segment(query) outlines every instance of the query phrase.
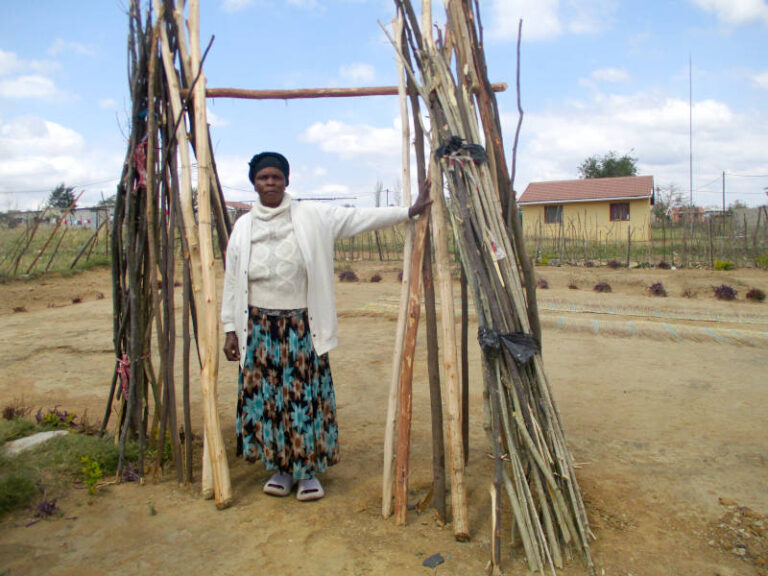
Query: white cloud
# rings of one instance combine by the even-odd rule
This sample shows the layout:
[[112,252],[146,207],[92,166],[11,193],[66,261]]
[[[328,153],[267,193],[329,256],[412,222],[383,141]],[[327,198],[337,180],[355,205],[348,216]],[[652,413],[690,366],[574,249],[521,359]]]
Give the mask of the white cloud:
[[321,150],[339,155],[344,158],[366,156],[392,156],[400,153],[400,147],[401,131],[397,120],[391,128],[381,128],[368,125],[352,125],[337,121],[319,122],[312,125],[301,135],[301,139],[307,142],[318,144]]
[[768,71],[763,72],[753,76],[753,81],[759,86],[764,89],[768,89]]
[[519,19],[523,19],[522,38],[527,41],[546,40],[558,37],[565,33],[580,34],[594,34],[604,31],[610,24],[616,9],[616,0],[491,0],[484,6],[483,21],[491,38],[509,41],[517,40]]
[[206,112],[208,123],[213,127],[224,127],[230,124],[229,120],[223,118],[214,113],[208,105]]
[[20,117],[9,123],[0,123],[0,161],[27,156],[47,156],[51,157],[63,154],[75,154],[81,152],[84,146],[84,139],[75,131],[55,123],[47,121],[38,117]]
[[483,18],[491,36],[495,38],[513,40],[517,38],[519,20],[523,19],[523,37],[527,40],[538,40],[554,38],[562,33],[563,27],[558,14],[559,0],[491,0]]
[[224,11],[231,13],[238,12],[246,9],[251,5],[255,4],[255,0],[223,0],[221,4]]
[[34,72],[44,74],[56,69],[58,66],[55,62],[43,60],[25,60],[19,59],[16,53],[0,50],[0,76],[4,76],[21,73]]
[[368,83],[373,81],[376,77],[375,68],[369,64],[361,63],[356,63],[345,66],[342,66],[339,71],[341,77],[348,82],[363,83]]
[[707,12],[714,13],[718,19],[727,24],[738,26],[762,21],[763,23],[768,25],[768,4],[763,0],[690,0],[698,7]]
[[313,9],[323,7],[317,0],[288,0],[288,4],[304,9]]
[[35,208],[45,199],[52,188],[62,182],[79,187],[96,182],[100,184],[88,189],[81,202],[82,206],[97,202],[102,190],[109,191],[119,177],[124,151],[111,151],[101,148],[92,148],[87,145],[82,135],[68,127],[37,117],[27,116],[0,123],[0,208]]
[[12,52],[7,52],[0,49],[0,76],[14,73],[21,69],[22,65],[16,54]]
[[55,56],[65,52],[73,52],[78,54],[90,56],[96,53],[95,47],[72,41],[66,41],[62,39],[56,39],[52,45],[48,48],[48,55]]
[[30,75],[0,80],[0,97],[9,98],[38,98],[42,99],[55,97],[57,91],[55,85],[51,79],[42,76]]
[[[653,175],[657,184],[675,183],[683,189],[689,185],[689,108],[686,100],[656,92],[641,92],[627,96],[595,93],[589,100],[568,103],[552,110],[526,113],[518,156],[518,179],[515,186],[521,193],[529,182],[578,178],[577,166],[587,157],[615,151],[619,154],[628,153],[638,159],[639,173]],[[723,102],[705,100],[693,103],[693,119],[694,189],[714,178],[724,170],[745,173],[763,173],[767,170],[763,150],[768,149],[768,136],[760,127],[765,125],[765,119],[739,115]],[[694,203],[706,205],[717,201],[716,194],[701,190],[694,193]],[[744,179],[733,178],[731,192],[736,196],[752,184]],[[505,133],[513,134],[517,117],[510,115],[503,118]],[[745,201],[754,200],[754,196],[744,196]]]
[[100,100],[99,100],[98,104],[100,108],[107,110],[118,110],[118,104],[116,100],[112,98],[105,98]]
[[592,79],[599,82],[614,83],[623,83],[629,81],[630,77],[626,70],[618,68],[603,68],[592,71],[591,75]]
[[566,22],[568,31],[575,34],[596,34],[605,30],[611,23],[612,17],[616,10],[616,0],[568,0],[563,11],[563,18]]

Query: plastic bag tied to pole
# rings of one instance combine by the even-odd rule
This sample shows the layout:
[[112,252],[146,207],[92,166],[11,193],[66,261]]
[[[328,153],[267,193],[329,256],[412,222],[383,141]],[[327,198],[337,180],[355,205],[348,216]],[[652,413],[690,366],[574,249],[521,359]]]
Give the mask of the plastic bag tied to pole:
[[520,332],[515,332],[503,334],[494,329],[484,328],[479,328],[478,333],[478,341],[481,347],[484,351],[493,350],[498,350],[503,346],[512,356],[519,366],[523,366],[539,352],[539,346],[531,334]]

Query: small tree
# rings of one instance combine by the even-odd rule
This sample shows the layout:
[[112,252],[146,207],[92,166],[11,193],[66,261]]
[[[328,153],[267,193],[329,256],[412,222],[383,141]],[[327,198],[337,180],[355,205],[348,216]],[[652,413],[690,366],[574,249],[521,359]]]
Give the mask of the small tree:
[[740,200],[733,201],[735,202],[730,203],[728,207],[728,211],[732,213],[738,210],[741,210],[748,209],[748,205],[744,202]]
[[620,157],[614,151],[610,151],[605,155],[601,157],[597,156],[591,156],[582,162],[578,169],[581,178],[606,178],[611,177],[634,176],[637,174],[637,159],[626,154]]
[[99,201],[98,206],[101,207],[114,207],[116,204],[116,200],[117,196],[118,195],[114,194],[110,196]]
[[63,182],[51,191],[51,192],[47,201],[49,207],[65,210],[71,206],[75,201],[76,197],[74,193],[74,187],[67,187]]
[[657,186],[655,192],[654,205],[652,209],[652,213],[657,220],[663,219],[669,222],[671,211],[675,208],[680,207],[684,205],[683,196],[677,185],[673,183],[665,187]]

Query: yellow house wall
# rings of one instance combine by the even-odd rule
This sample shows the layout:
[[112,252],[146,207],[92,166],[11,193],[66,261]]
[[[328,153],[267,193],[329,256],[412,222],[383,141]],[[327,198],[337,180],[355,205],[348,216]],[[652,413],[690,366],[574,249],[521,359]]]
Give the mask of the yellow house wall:
[[610,221],[610,201],[590,202],[563,204],[562,223],[545,223],[545,205],[528,205],[520,206],[525,237],[552,237],[565,235],[570,238],[597,241],[627,239],[627,226],[631,227],[631,241],[647,241],[650,237],[650,198],[630,200],[630,221]]

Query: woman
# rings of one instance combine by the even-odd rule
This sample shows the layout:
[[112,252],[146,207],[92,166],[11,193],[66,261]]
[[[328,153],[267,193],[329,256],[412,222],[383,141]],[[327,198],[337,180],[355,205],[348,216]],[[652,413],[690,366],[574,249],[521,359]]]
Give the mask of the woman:
[[266,494],[286,497],[298,482],[297,498],[302,501],[317,500],[325,495],[317,476],[339,460],[335,397],[327,352],[337,345],[337,322],[335,305],[333,260],[335,240],[365,231],[392,225],[423,213],[431,202],[425,193],[410,207],[354,209],[309,202],[293,202],[286,192],[290,169],[288,160],[277,152],[264,152],[254,156],[249,163],[249,177],[259,197],[251,211],[235,223],[228,245],[221,317],[226,336],[224,351],[228,361],[240,361],[236,426],[238,455],[251,462],[261,460],[273,474],[264,487]]

